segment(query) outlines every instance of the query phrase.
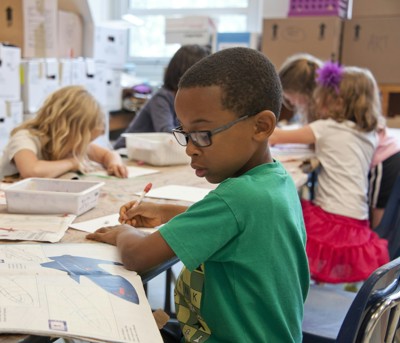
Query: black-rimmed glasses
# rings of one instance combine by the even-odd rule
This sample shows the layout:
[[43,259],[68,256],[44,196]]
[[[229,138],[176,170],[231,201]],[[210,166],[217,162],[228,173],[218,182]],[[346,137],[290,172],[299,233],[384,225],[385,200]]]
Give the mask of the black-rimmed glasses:
[[200,147],[206,147],[211,145],[212,143],[211,137],[216,134],[228,129],[237,123],[246,119],[250,117],[249,115],[239,117],[239,118],[229,123],[215,129],[211,130],[205,130],[188,132],[184,132],[180,126],[172,131],[178,143],[183,146],[187,146],[189,138],[195,146]]

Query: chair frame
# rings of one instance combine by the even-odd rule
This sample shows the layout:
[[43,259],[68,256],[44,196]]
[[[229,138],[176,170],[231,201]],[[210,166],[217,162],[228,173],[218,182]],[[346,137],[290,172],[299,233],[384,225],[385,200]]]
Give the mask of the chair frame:
[[[394,342],[395,333],[399,325],[400,313],[400,258],[397,258],[374,271],[364,283],[356,295],[348,309],[338,333],[336,339],[320,336],[314,333],[303,332],[303,342],[321,342],[352,343],[376,343],[374,339],[378,325],[382,328],[385,338],[381,342]],[[321,311],[329,311],[322,299],[321,300]]]
[[[389,313],[389,320],[386,326],[386,338],[385,342],[393,342],[394,335],[399,322],[400,314],[400,257],[377,269],[371,275],[365,282],[359,291],[351,305],[340,329],[336,342],[350,343],[361,342],[370,342],[375,328],[382,319],[385,313]],[[357,325],[353,322],[358,318]]]
[[384,214],[381,221],[374,231],[381,237],[388,240],[389,255],[391,260],[392,260],[400,256],[400,173],[395,182],[385,209]]

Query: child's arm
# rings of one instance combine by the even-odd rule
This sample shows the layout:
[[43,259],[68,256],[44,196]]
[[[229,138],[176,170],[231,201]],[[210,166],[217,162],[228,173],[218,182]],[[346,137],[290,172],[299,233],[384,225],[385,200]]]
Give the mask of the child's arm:
[[35,177],[50,178],[54,178],[59,176],[67,172],[72,171],[79,171],[79,162],[73,157],[66,159],[54,161],[39,160],[36,154],[32,151],[28,149],[22,149],[15,154],[13,159],[21,178]]
[[93,143],[90,143],[88,150],[88,156],[90,160],[97,162],[101,164],[106,168],[109,175],[114,175],[118,177],[124,178],[128,177],[128,172],[127,168],[124,164],[120,156],[117,152],[107,149]]
[[[138,230],[128,224],[116,225],[118,226],[100,228],[92,234],[88,234],[85,238],[118,246],[123,264],[126,268],[140,273],[158,265],[167,260],[172,258],[175,254],[160,234],[156,232],[150,235]],[[165,223],[175,216],[185,211],[188,207],[170,204],[156,204],[148,202],[142,202],[139,206],[135,207],[136,200],[123,205],[120,209],[120,222],[127,223],[140,227],[154,227]]]
[[188,207],[171,204],[158,204],[147,202],[142,202],[139,206],[135,207],[136,201],[132,201],[123,205],[120,209],[120,213],[119,221],[124,224],[127,224],[138,227],[155,227],[165,223],[177,215],[186,211]]
[[276,128],[269,138],[269,142],[271,145],[278,144],[293,143],[306,144],[310,144],[315,143],[316,138],[312,130],[309,125],[307,125],[299,129],[291,130],[285,130]]
[[158,265],[176,255],[163,238],[159,232],[148,235],[125,224],[116,226],[102,228],[93,233],[86,236],[89,239],[114,245],[116,245],[120,253],[122,262],[127,270],[133,270],[139,273],[147,270]]

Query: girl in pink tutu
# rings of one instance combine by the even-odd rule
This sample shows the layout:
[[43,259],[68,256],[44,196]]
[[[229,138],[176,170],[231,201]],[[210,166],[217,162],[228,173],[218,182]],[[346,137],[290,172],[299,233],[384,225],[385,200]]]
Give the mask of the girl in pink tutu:
[[303,212],[307,234],[307,244],[306,248],[312,277],[316,281],[333,283],[356,282],[365,280],[375,269],[389,261],[387,241],[379,238],[377,234],[370,229],[368,203],[368,174],[373,155],[378,143],[376,131],[378,123],[380,104],[379,95],[374,78],[369,70],[355,67],[343,67],[328,61],[318,70],[317,85],[313,95],[315,102],[317,120],[297,130],[284,130],[276,128],[269,140],[270,144],[292,143],[315,144],[315,152],[320,164],[315,197],[313,201],[302,200]]

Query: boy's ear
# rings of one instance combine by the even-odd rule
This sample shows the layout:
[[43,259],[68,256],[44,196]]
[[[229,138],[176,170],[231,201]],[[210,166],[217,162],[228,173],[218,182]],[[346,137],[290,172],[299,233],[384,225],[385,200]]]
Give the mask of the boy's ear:
[[258,113],[258,114],[254,116],[255,122],[255,130],[254,134],[256,139],[264,140],[266,139],[271,135],[275,128],[276,124],[276,117],[274,113],[268,110],[264,110],[264,111]]

